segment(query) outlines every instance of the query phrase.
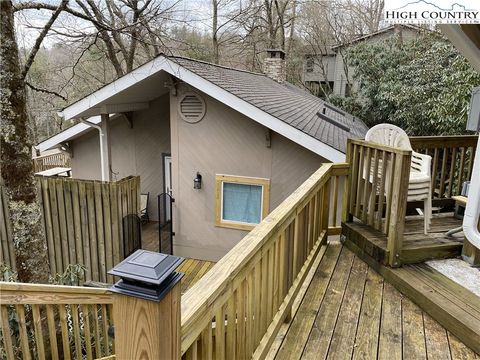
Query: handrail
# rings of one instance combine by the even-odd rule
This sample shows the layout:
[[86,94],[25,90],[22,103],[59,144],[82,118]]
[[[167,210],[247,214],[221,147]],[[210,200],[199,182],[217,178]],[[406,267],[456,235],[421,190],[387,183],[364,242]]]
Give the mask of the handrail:
[[404,150],[361,140],[349,140],[347,144],[347,160],[350,164],[350,168],[347,200],[344,204],[344,222],[353,221],[354,216],[363,223],[383,233],[387,238],[388,257],[387,262],[390,266],[401,266],[400,259],[402,247],[409,179],[412,151]]
[[462,191],[464,181],[470,180],[472,174],[473,164],[478,139],[478,135],[465,135],[461,136],[434,136],[410,137],[410,141],[413,149],[418,152],[432,156],[431,170],[432,178],[432,190],[433,205],[438,206],[453,205],[452,196],[460,195]]
[[344,173],[348,164],[325,164],[248,234],[182,297],[181,326],[181,345],[182,355],[186,353],[195,357],[201,352],[203,358],[208,358],[214,345],[217,353],[229,358],[234,354],[239,358],[264,355],[283,320],[287,316],[295,295],[327,235],[330,212],[329,206],[331,193],[330,180],[333,176]]
[[110,336],[110,330],[113,325],[113,295],[107,289],[70,286],[15,283],[0,282],[0,311],[2,336],[0,340],[0,348],[4,349],[8,358],[37,358],[41,359],[50,358],[54,359],[63,358],[82,358],[85,350],[88,359],[110,356],[114,351],[114,340]]

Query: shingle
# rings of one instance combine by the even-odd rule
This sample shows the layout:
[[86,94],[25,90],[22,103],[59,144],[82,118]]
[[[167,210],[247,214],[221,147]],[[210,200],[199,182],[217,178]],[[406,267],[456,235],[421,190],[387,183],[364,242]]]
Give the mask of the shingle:
[[[331,109],[335,107],[329,103],[327,108],[324,101],[305,91],[289,83],[280,84],[264,75],[225,67],[200,61],[179,57],[168,57],[173,61],[254,106],[320,141],[340,151],[345,152],[347,138],[363,138],[368,129],[366,125],[360,120],[347,113],[343,115]],[[343,128],[321,118],[317,114],[325,108],[325,115],[334,121],[347,127],[351,131],[347,131]]]

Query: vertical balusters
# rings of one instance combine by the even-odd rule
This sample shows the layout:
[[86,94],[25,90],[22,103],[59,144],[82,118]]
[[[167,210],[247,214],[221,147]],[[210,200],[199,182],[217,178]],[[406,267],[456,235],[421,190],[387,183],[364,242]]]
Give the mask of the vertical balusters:
[[64,360],[69,360],[71,359],[70,348],[69,333],[67,323],[67,317],[66,306],[69,306],[67,305],[60,305],[59,308],[59,313],[60,327],[62,335],[63,355]]
[[361,170],[363,173],[363,183],[364,183],[362,203],[361,205],[362,211],[361,218],[364,223],[368,222],[367,221],[368,215],[368,209],[367,211],[368,204],[368,200],[369,196],[368,192],[370,187],[371,167],[371,149],[370,146],[367,150],[366,161],[366,165],[365,165],[363,170]]
[[216,359],[225,359],[225,306],[221,306],[217,312],[215,316],[216,323],[215,334],[215,355]]
[[439,198],[443,198],[445,194],[445,184],[446,172],[446,168],[448,156],[449,151],[448,148],[443,148],[442,164],[441,166],[439,194]]
[[0,305],[1,325],[2,334],[5,351],[7,355],[7,359],[14,359],[13,345],[12,340],[11,334],[9,326],[9,322],[8,309],[6,305]]
[[[236,316],[235,312],[236,302],[236,297],[234,292],[228,300],[227,307],[227,320],[226,343],[226,359],[236,359]],[[261,334],[261,330],[259,327],[258,333]],[[262,325],[259,322],[258,326]]]
[[361,148],[360,146],[359,157],[358,173],[357,180],[357,185],[355,203],[355,214],[354,212],[355,217],[360,218],[361,216],[361,204],[362,186],[364,182],[363,178],[364,174],[364,163],[365,157],[364,152],[365,148],[362,146]]
[[382,227],[382,221],[384,206],[387,200],[385,194],[386,180],[386,170],[388,165],[387,161],[388,157],[386,151],[382,150],[381,166],[379,163],[379,168],[381,167],[381,170],[379,174],[380,178],[379,196],[378,205],[378,209],[375,228],[380,231]]
[[376,200],[377,188],[379,165],[378,163],[379,159],[378,154],[379,150],[375,148],[373,158],[373,170],[371,173],[372,180],[371,187],[368,210],[368,223],[370,226],[374,226],[375,216]]
[[16,305],[15,307],[17,319],[19,326],[19,333],[22,352],[22,358],[25,360],[31,360],[31,355],[28,340],[28,335],[27,330],[25,313],[25,309],[24,305]]
[[459,195],[462,189],[463,182],[464,176],[465,155],[465,147],[461,147],[460,156],[460,166],[458,174],[458,182],[459,188],[457,192],[457,195]]
[[56,334],[56,327],[54,315],[54,310],[53,305],[49,304],[46,305],[47,318],[48,328],[50,347],[51,354],[51,358],[54,360],[59,359],[58,352],[58,348]]

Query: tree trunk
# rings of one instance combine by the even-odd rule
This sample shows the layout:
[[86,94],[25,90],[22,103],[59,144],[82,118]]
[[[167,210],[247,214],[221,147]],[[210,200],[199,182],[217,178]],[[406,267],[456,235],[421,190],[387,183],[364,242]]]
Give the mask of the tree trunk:
[[24,82],[21,75],[18,47],[15,38],[13,8],[11,1],[0,1],[0,103],[1,129],[0,140],[1,162],[1,174],[9,201],[9,207],[18,275],[19,282],[27,282],[44,283],[48,281],[49,267],[46,243],[41,222],[41,211],[37,201],[35,181],[31,159],[31,142],[28,130],[28,118],[26,106],[26,91]]
[[213,57],[213,61],[215,64],[219,64],[219,53],[218,32],[218,0],[212,0],[212,8],[213,12],[212,19],[212,37]]

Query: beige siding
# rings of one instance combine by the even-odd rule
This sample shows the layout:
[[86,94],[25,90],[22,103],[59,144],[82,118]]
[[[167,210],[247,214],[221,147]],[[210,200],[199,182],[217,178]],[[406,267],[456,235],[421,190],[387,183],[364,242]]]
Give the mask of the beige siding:
[[101,169],[99,151],[99,134],[97,130],[93,129],[77,139],[71,141],[72,159],[71,157],[72,169],[72,177],[79,179],[93,180],[97,180],[101,179]]
[[[189,124],[180,119],[177,115],[176,97],[171,97],[173,174],[174,178],[173,191],[175,201],[174,206],[175,250],[178,255],[213,260],[218,260],[244,237],[246,231],[215,227],[215,174],[221,174],[267,178],[271,180],[271,196],[270,211],[292,192],[312,173],[320,166],[322,159],[316,155],[277,134],[271,135],[271,147],[267,147],[267,130],[262,126],[209,97],[203,94],[208,109],[205,118],[197,124]],[[193,190],[193,180],[197,171],[201,173],[203,182],[201,190]],[[179,91],[186,91],[184,86]]]
[[166,154],[170,153],[170,133],[169,110],[169,96],[165,95],[158,99],[152,101],[150,108],[134,114],[135,142],[135,150],[132,152],[135,154],[136,174],[141,176],[141,191],[145,193],[150,192],[149,207],[150,218],[158,221],[158,214],[157,195],[164,192],[162,154]]
[[[169,97],[166,95],[151,102],[149,109],[133,113],[133,129],[125,118],[121,117],[111,120],[110,133],[113,179],[117,180],[130,175],[141,175],[141,191],[145,193],[150,192],[149,210],[150,218],[157,221],[158,217],[156,196],[164,191],[163,186],[162,154],[170,152]],[[94,129],[72,142],[73,155],[72,162],[72,177],[82,179],[101,180],[98,131]]]
[[[173,216],[175,236],[175,254],[182,256],[212,260],[218,260],[244,237],[246,231],[215,226],[215,174],[222,174],[266,178],[271,180],[270,201],[270,211],[277,206],[320,166],[324,159],[276,133],[272,133],[261,125],[205,95],[207,111],[204,119],[196,124],[189,124],[177,117],[177,101],[183,91],[192,90],[181,84],[178,88],[178,96],[162,97],[152,102],[149,109],[134,114],[133,130],[125,119],[114,119],[111,126],[112,168],[118,178],[131,174],[140,175],[143,192],[151,193],[149,210],[153,220],[157,218],[156,195],[163,192],[162,154],[170,152],[170,138],[172,144],[171,151],[173,162],[173,195],[175,199]],[[74,177],[100,179],[100,166],[98,150],[98,134],[95,130],[73,141],[74,159]],[[193,180],[198,170],[202,174],[202,190],[193,190]],[[269,135],[271,140],[269,146],[267,140]]]

